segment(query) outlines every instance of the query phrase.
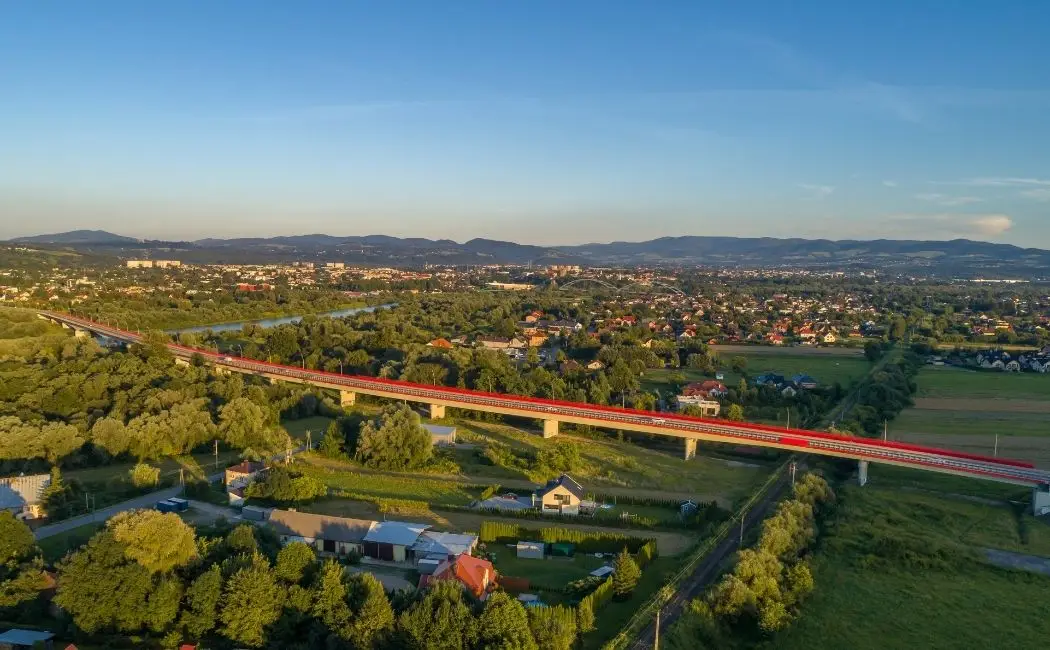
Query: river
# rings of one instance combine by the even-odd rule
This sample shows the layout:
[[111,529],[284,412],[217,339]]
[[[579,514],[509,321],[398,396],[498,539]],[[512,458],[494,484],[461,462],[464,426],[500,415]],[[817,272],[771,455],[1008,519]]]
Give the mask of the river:
[[[232,331],[240,331],[244,324],[253,324],[263,328],[267,328],[300,321],[303,317],[302,315],[290,316],[257,320],[249,320],[166,330],[167,334],[194,333],[211,331],[217,333]],[[381,308],[393,307],[397,303],[388,303],[380,305],[362,307],[348,308],[316,314],[317,317],[338,318],[364,312],[371,312]]]

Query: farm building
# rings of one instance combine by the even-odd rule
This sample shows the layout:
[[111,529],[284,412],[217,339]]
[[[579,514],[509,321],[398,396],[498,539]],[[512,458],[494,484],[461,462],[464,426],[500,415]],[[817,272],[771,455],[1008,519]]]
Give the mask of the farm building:
[[430,525],[393,521],[373,522],[363,540],[363,554],[367,557],[386,561],[405,562],[409,560],[409,549],[415,545],[422,533],[428,529]]
[[338,555],[346,555],[352,553],[363,553],[366,536],[375,522],[370,521],[320,515],[283,510],[272,510],[269,519],[270,524],[278,535],[282,544],[286,544],[296,541],[302,541],[312,546],[320,552]]
[[229,505],[234,506],[244,505],[246,488],[260,477],[267,470],[262,462],[245,461],[239,464],[226,469],[224,475],[224,481],[227,491]]
[[431,441],[434,446],[451,446],[456,444],[456,427],[427,424],[422,424],[423,428],[427,430],[431,435]]
[[527,559],[543,559],[545,555],[545,545],[543,542],[527,541],[518,541],[516,547],[516,554],[518,558]]

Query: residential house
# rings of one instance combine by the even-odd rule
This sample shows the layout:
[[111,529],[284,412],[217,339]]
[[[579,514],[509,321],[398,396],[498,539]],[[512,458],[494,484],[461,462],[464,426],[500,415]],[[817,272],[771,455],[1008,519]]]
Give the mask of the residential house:
[[1015,360],[1011,360],[1004,364],[1004,370],[1007,372],[1021,372],[1021,367],[1019,361]]
[[819,384],[815,379],[808,375],[804,374],[799,374],[792,377],[792,382],[796,387],[809,390],[817,388]]
[[828,332],[822,337],[822,341],[826,344],[833,344],[837,342],[837,338],[836,334],[832,332]]
[[787,382],[784,376],[774,373],[766,373],[757,377],[754,380],[755,385],[760,387],[769,385],[778,388]]
[[428,343],[427,346],[440,349],[452,349],[453,345],[451,342],[443,338],[436,338]]
[[602,361],[598,360],[594,360],[590,362],[585,365],[587,370],[595,371],[604,369],[605,365]]
[[721,381],[715,380],[706,380],[702,382],[694,382],[689,384],[682,390],[682,394],[688,396],[699,396],[715,398],[725,397],[728,393],[728,389]]
[[315,548],[318,552],[336,555],[363,554],[365,537],[375,522],[368,520],[354,519],[275,509],[270,513],[269,524],[277,534],[282,544],[301,541]]
[[484,600],[495,586],[497,573],[491,562],[466,554],[462,554],[441,564],[431,576],[421,576],[419,586],[423,588],[437,580],[454,580],[458,582],[477,599]]
[[774,345],[784,345],[784,335],[777,333],[771,333],[765,338],[768,342]]
[[495,350],[499,350],[518,349],[526,347],[524,342],[517,338],[510,338],[490,336],[482,336],[477,339],[478,345],[486,349]]
[[43,492],[51,484],[51,478],[49,474],[36,474],[12,477],[0,478],[0,510],[8,510],[12,512],[20,519],[34,519],[44,516],[43,505]]
[[568,360],[559,365],[559,369],[562,374],[565,374],[581,370],[582,366],[574,360]]
[[528,336],[527,343],[528,347],[541,347],[548,341],[549,337],[545,334],[541,334],[537,333]]
[[581,485],[567,474],[562,474],[561,476],[548,482],[545,486],[535,492],[535,498],[539,503],[542,512],[547,513],[574,515],[579,514],[580,505],[585,494]]
[[542,313],[538,311],[534,311],[524,317],[524,322],[531,324],[535,323],[542,318]]
[[429,424],[424,424],[421,426],[431,434],[431,441],[434,446],[454,446],[456,443],[456,434],[457,432],[455,427]]
[[410,560],[409,551],[417,542],[421,534],[431,526],[425,524],[391,521],[374,522],[364,538],[364,556],[376,559],[402,563]]
[[676,397],[678,408],[681,409],[687,406],[693,406],[700,409],[702,417],[715,417],[720,414],[721,402],[710,400],[702,395],[680,395]]
[[1,634],[0,635],[0,649],[5,650],[28,650],[38,648],[49,650],[53,649],[53,643],[54,633],[47,631],[12,628]]
[[262,462],[244,461],[239,464],[225,469],[224,481],[227,489],[229,506],[243,506],[245,499],[245,492],[248,486],[259,478],[267,470]]

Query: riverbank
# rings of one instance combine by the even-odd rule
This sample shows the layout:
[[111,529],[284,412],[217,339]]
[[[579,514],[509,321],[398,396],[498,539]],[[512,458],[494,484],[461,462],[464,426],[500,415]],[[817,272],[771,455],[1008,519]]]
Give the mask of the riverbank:
[[376,305],[368,305],[367,302],[355,301],[345,306],[334,310],[317,313],[298,314],[294,315],[280,314],[265,315],[259,318],[248,319],[236,321],[192,326],[165,330],[167,334],[176,335],[186,333],[202,333],[206,332],[219,333],[242,330],[243,326],[251,324],[263,328],[267,328],[285,324],[295,323],[307,316],[315,316],[321,318],[339,318],[349,316],[357,313],[370,312],[380,309],[396,306],[393,302]]

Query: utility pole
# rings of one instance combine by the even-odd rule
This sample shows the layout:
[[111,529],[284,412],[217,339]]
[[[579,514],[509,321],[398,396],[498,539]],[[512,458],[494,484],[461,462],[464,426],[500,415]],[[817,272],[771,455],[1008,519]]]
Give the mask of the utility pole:
[[998,435],[996,432],[994,440],[993,454],[994,455],[992,456],[997,457],[998,442]]
[[217,471],[218,467],[218,441],[219,440],[215,439],[214,444],[214,462],[215,468]]
[[741,514],[740,524],[739,545],[742,548],[744,537],[744,522],[745,524],[747,510],[745,508]]
[[179,471],[179,481],[180,485],[185,485],[184,474],[184,468],[180,468]]
[[887,442],[888,438],[888,420],[884,420],[884,427],[883,442]]
[[660,622],[660,609],[658,609],[656,613],[655,627],[654,638],[654,650],[659,650],[659,644]]
[[787,429],[790,429],[790,408],[789,406],[786,410],[787,415],[786,418],[787,423],[786,426]]
[[795,483],[796,472],[797,466],[796,462],[792,461],[790,465],[791,479],[791,483],[793,487]]
[[306,430],[307,446],[307,450],[312,450],[312,443],[311,436],[312,438],[312,433],[310,430]]

